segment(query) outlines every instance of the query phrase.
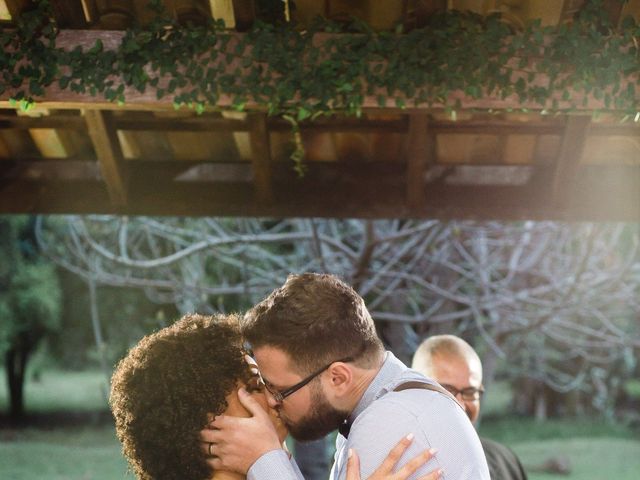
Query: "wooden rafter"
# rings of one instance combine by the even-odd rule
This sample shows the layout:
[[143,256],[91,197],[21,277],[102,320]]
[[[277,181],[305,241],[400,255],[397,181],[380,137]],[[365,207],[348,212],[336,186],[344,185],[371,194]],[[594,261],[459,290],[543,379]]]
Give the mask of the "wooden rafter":
[[[144,115],[127,114],[112,117],[112,123],[117,130],[140,131],[249,132],[249,124],[245,120],[212,116],[207,114],[172,118],[155,117]],[[431,119],[429,123],[429,130],[435,134],[466,134],[491,135],[508,134],[531,135],[561,135],[566,125],[562,117],[550,117],[545,121],[511,122],[507,120],[493,119],[478,119],[447,121]],[[401,133],[407,133],[409,129],[409,115],[404,115],[396,119],[389,119],[337,117],[329,119],[320,119],[300,125],[301,130],[305,132]],[[16,129],[47,128],[86,131],[86,122],[82,116],[59,112],[55,115],[36,118],[16,115],[12,113],[0,113],[0,129]],[[590,126],[589,135],[637,137],[640,133],[640,124],[632,122],[617,123],[594,123]],[[267,117],[267,124],[269,131],[284,132],[290,131],[291,127],[289,123],[276,117]]]
[[98,8],[96,4],[96,0],[81,0],[82,8],[85,18],[88,24],[94,24],[99,18]]
[[86,111],[85,115],[88,131],[93,143],[94,147],[107,188],[112,202],[114,206],[123,206],[127,204],[128,193],[127,192],[127,174],[122,153],[115,129],[113,128],[111,114],[110,112],[92,111]]
[[226,27],[230,29],[234,29],[236,25],[235,17],[234,12],[233,0],[209,0],[212,17],[217,20],[219,19],[224,21]]
[[88,25],[83,6],[83,2],[80,0],[67,0],[62,2],[58,1],[51,2],[51,3],[56,21],[60,28],[87,28]]
[[573,185],[576,175],[580,159],[582,155],[591,122],[591,116],[586,116],[571,116],[567,117],[567,122],[559,154],[555,166],[555,171],[552,183],[552,197],[556,205],[564,206],[570,197],[573,190]]
[[20,13],[30,6],[31,2],[30,0],[4,0],[3,2],[12,19],[14,19],[18,17]]
[[[117,130],[140,131],[249,132],[249,123],[244,120],[212,116],[207,114],[172,118],[166,118],[128,114],[112,117],[113,125]],[[508,134],[531,135],[559,135],[564,131],[565,125],[562,117],[551,117],[544,121],[511,122],[497,119],[477,119],[452,121],[434,120],[429,121],[429,130],[435,134],[464,134],[493,135]],[[402,133],[407,133],[409,129],[408,115],[404,115],[396,119],[388,119],[337,117],[328,120],[320,119],[299,125],[302,131],[307,132]],[[86,131],[86,123],[82,115],[58,114],[36,118],[0,112],[0,129],[18,129],[45,128]],[[594,123],[590,126],[589,135],[636,137],[640,134],[640,124],[632,122],[618,123]],[[291,131],[290,123],[275,117],[267,117],[267,124],[269,131],[284,132]]]
[[[553,205],[543,189],[523,187],[467,186],[432,185],[426,190],[424,207],[419,211],[410,211],[406,205],[405,171],[389,172],[388,166],[369,165],[365,173],[361,166],[350,173],[336,164],[317,165],[309,169],[308,178],[298,181],[294,173],[273,183],[279,194],[271,204],[255,201],[253,184],[246,182],[207,182],[203,181],[175,182],[163,174],[162,166],[149,162],[136,168],[132,176],[143,181],[131,185],[128,204],[123,208],[113,205],[104,183],[95,179],[69,181],[49,180],[17,180],[0,184],[0,210],[4,213],[32,212],[47,213],[124,213],[136,215],[216,215],[296,217],[305,216],[347,218],[351,217],[374,218],[459,218],[515,220],[532,219],[607,221],[637,221],[640,217],[640,171],[632,166],[606,169],[595,167],[580,170],[574,181],[575,200],[564,206]],[[320,179],[340,179],[329,185]]]
[[9,177],[11,174],[16,168],[18,164],[18,162],[9,160],[3,160],[1,161],[0,162],[0,186],[2,183],[2,178]]
[[604,0],[603,5],[603,9],[607,14],[612,25],[618,25],[624,6],[624,2],[617,0]]
[[266,118],[266,114],[250,114],[248,118],[251,149],[251,161],[253,169],[256,198],[257,202],[264,202],[271,203],[273,200],[273,194],[271,174],[271,156],[269,136]]
[[411,114],[409,118],[408,147],[407,170],[407,203],[411,209],[418,209],[425,205],[425,177],[427,165],[435,160],[432,154],[432,150],[434,142],[434,136],[429,130],[429,122],[427,114]]

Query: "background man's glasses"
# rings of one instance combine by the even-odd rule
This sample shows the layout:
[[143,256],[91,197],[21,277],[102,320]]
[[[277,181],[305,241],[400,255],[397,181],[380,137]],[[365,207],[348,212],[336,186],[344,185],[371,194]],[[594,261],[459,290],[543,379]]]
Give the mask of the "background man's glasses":
[[469,387],[462,389],[458,389],[451,385],[445,384],[441,384],[441,386],[451,393],[456,398],[459,394],[463,400],[470,401],[478,400],[484,392],[484,388],[482,386],[478,388],[473,387]]

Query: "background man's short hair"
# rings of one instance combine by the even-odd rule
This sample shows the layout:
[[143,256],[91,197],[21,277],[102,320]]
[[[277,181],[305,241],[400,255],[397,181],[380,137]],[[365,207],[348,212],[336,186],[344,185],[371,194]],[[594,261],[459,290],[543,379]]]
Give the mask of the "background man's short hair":
[[435,335],[428,338],[422,342],[414,354],[412,362],[412,368],[417,370],[430,377],[435,376],[433,369],[433,357],[455,357],[464,359],[468,362],[477,362],[481,370],[481,362],[479,357],[473,347],[463,339],[454,335]]

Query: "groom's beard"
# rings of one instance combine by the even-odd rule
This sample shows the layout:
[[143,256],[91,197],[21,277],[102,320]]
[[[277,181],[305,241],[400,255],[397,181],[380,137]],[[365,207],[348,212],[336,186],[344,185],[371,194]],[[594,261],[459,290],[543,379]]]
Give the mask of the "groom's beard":
[[281,417],[289,430],[290,435],[296,440],[305,442],[320,439],[339,427],[348,416],[349,412],[337,410],[329,402],[321,390],[318,385],[312,385],[312,406],[310,412],[296,423],[290,423],[288,419],[281,413]]

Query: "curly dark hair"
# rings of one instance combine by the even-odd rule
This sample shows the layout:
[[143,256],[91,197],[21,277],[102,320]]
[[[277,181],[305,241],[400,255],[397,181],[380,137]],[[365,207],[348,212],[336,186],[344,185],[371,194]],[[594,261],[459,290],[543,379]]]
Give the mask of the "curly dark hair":
[[188,314],[172,325],[145,337],[118,363],[113,375],[109,402],[115,419],[117,435],[123,446],[123,452],[138,480],[199,480],[211,478],[213,471],[206,462],[199,442],[199,432],[207,422],[207,413],[220,414],[227,408],[226,396],[234,389],[238,380],[247,381],[249,373],[243,354],[237,316],[220,315],[210,316]]

